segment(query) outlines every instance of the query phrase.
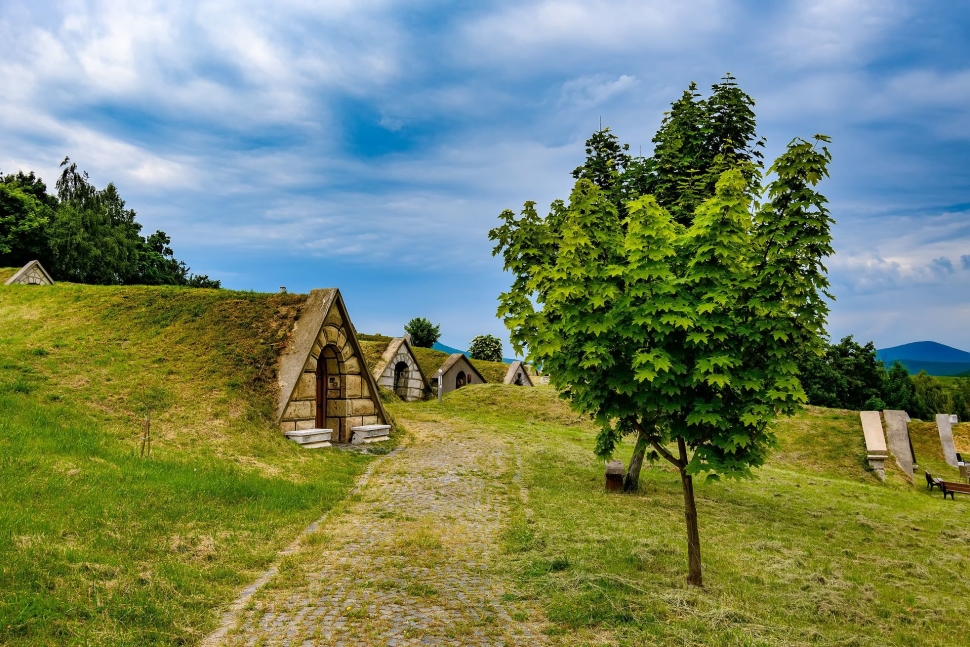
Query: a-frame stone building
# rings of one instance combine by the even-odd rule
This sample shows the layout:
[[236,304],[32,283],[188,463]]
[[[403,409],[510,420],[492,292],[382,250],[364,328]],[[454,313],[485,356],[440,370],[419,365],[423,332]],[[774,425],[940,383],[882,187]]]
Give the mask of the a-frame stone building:
[[533,387],[534,385],[524,362],[519,359],[511,363],[504,379],[504,384]]
[[339,290],[331,288],[312,290],[280,361],[277,420],[284,433],[313,429],[333,429],[332,442],[348,443],[354,440],[354,428],[388,424],[388,418],[380,399],[376,382],[366,366],[359,342]]
[[54,280],[38,260],[33,260],[28,263],[7,280],[3,285],[15,285],[19,284],[28,285],[54,285]]
[[[441,374],[441,382],[438,386],[442,394],[453,391],[469,384],[477,384],[486,383],[487,381],[464,354],[456,353],[449,356],[440,368]],[[437,383],[437,375],[434,379]]]
[[422,399],[431,392],[431,386],[421,369],[412,350],[408,336],[392,339],[373,368],[372,375],[380,386],[392,391],[404,400],[410,402]]

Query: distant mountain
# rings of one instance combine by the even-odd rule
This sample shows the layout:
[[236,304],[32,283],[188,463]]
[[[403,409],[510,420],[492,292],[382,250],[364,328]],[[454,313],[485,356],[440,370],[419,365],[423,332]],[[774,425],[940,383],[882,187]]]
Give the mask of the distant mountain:
[[[435,342],[432,347],[434,350],[438,350],[450,354],[458,353],[463,354],[467,357],[471,357],[470,356],[469,352],[451,347],[440,343],[439,342]],[[508,358],[503,358],[502,361],[510,364],[517,360]]]
[[958,375],[970,371],[970,352],[963,351],[940,343],[929,341],[920,341],[884,349],[877,350],[877,357],[884,362],[888,369],[894,361],[900,361],[910,372],[915,374],[923,370],[932,375],[943,376],[949,376]]

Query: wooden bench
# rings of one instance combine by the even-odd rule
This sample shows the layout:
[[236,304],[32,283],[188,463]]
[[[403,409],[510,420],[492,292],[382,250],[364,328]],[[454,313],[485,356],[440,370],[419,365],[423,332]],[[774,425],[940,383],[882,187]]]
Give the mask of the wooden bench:
[[941,485],[943,481],[941,479],[932,477],[928,471],[924,471],[928,487],[932,493],[933,487],[939,487],[942,491],[942,487]]
[[970,494],[970,484],[941,481],[940,486],[943,492],[944,500],[949,493],[951,499],[954,499],[954,493],[960,492],[958,493]]

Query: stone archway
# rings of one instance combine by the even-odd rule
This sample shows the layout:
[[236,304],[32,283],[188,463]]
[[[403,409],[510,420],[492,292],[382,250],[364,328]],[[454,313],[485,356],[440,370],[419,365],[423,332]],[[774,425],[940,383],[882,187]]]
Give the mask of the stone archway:
[[456,377],[456,389],[459,389],[466,385],[467,381],[466,375],[464,371],[459,371]]

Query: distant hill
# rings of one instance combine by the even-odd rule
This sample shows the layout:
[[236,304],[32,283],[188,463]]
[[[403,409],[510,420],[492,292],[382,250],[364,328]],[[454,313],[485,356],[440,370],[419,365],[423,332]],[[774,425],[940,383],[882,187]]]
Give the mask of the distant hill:
[[[471,357],[468,351],[462,350],[445,345],[438,342],[435,342],[432,348],[450,354],[458,353],[463,354],[467,357]],[[509,364],[515,361],[515,359],[507,358],[503,358],[502,362]]]
[[885,363],[888,369],[894,361],[899,361],[912,373],[917,373],[923,370],[932,375],[943,376],[952,376],[970,372],[970,353],[940,343],[929,341],[920,341],[878,350],[877,357]]

